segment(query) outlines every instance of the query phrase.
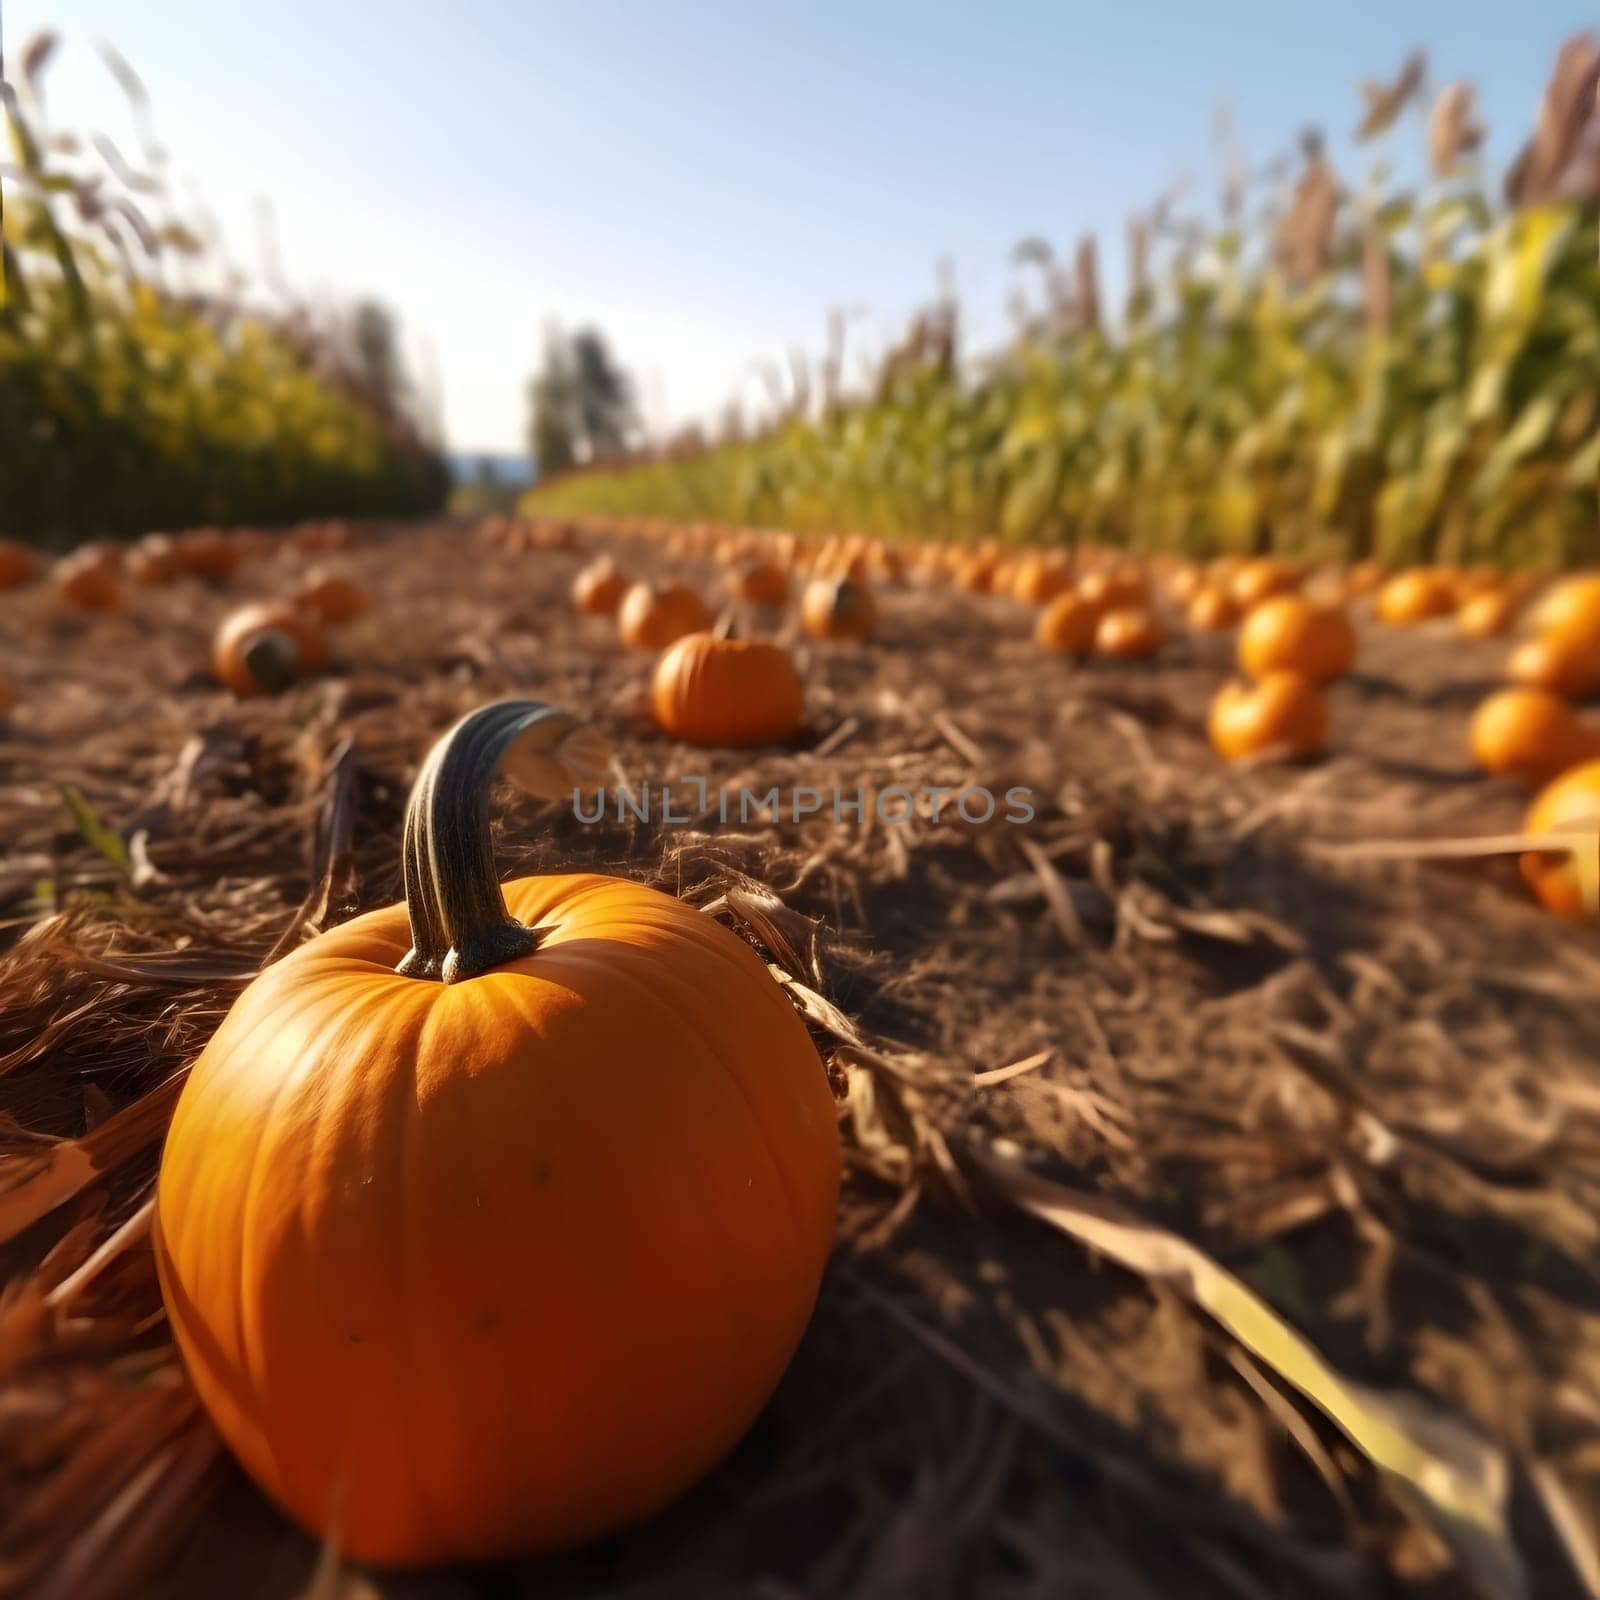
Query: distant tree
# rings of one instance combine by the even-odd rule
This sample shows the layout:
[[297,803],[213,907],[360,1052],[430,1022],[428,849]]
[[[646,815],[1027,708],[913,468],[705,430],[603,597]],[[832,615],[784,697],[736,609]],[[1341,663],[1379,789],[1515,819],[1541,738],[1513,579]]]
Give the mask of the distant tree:
[[355,308],[349,336],[350,355],[358,382],[378,406],[390,415],[401,415],[409,401],[410,385],[400,352],[397,320],[389,308],[375,300],[362,300]]
[[529,385],[529,446],[540,477],[547,477],[574,465],[621,454],[635,441],[638,428],[633,383],[616,362],[601,331],[586,327],[568,339],[557,327],[547,330],[541,367]]
[[579,331],[572,340],[571,351],[579,423],[588,459],[600,459],[621,454],[628,448],[636,429],[637,419],[633,383],[616,363],[600,330],[590,328]]

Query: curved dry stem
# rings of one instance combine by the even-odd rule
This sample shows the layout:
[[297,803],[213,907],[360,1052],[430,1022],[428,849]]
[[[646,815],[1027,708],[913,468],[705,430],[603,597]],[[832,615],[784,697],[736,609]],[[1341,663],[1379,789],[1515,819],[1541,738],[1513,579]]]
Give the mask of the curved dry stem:
[[496,876],[490,837],[488,799],[494,776],[501,771],[531,793],[557,799],[593,781],[603,769],[609,751],[602,736],[569,714],[538,701],[514,700],[487,705],[468,714],[435,744],[422,765],[408,801],[403,836],[404,890],[414,944],[396,970],[404,975],[450,983],[469,978],[537,949],[539,935],[510,916]]

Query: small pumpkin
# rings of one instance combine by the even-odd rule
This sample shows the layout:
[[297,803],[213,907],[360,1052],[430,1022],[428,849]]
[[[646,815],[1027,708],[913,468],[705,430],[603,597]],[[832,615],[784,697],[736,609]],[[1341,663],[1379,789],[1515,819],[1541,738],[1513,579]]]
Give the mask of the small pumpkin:
[[1281,669],[1298,673],[1319,685],[1328,682],[1347,671],[1356,654],[1356,636],[1344,612],[1337,607],[1316,604],[1297,594],[1284,594],[1268,599],[1249,612],[1240,628],[1237,645],[1238,666],[1256,680]]
[[1087,602],[1104,612],[1146,607],[1149,600],[1149,585],[1139,569],[1128,566],[1117,566],[1088,571],[1075,585],[1076,592]]
[[0,590],[12,589],[30,581],[36,576],[40,565],[37,553],[27,545],[8,539],[0,539]]
[[1121,659],[1138,660],[1153,657],[1165,641],[1165,632],[1153,613],[1143,606],[1126,606],[1105,612],[1099,619],[1096,628],[1094,647],[1097,654]]
[[1326,707],[1318,686],[1297,672],[1281,670],[1270,672],[1251,685],[1235,679],[1222,687],[1211,704],[1207,727],[1212,747],[1228,761],[1242,760],[1277,749],[1300,758],[1317,752],[1327,740],[1328,722]]
[[1481,702],[1469,725],[1469,745],[1475,761],[1489,774],[1510,776],[1528,783],[1543,783],[1580,762],[1600,755],[1600,734],[1586,727],[1560,696],[1538,688],[1511,688],[1498,691]]
[[491,1560],[573,1546],[656,1514],[725,1455],[763,1408],[808,1323],[834,1233],[841,1160],[833,1095],[805,1025],[751,947],[704,913],[633,881],[584,873],[496,882],[486,796],[497,766],[535,793],[563,799],[602,770],[603,742],[566,713],[515,700],[472,712],[436,745],[419,774],[406,815],[403,857],[407,902],[362,915],[303,944],[247,986],[193,1067],[177,1105],[160,1164],[152,1242],[169,1323],[198,1396],[245,1469],[297,1522],[358,1560],[399,1566]]
[[1511,591],[1502,588],[1481,591],[1466,599],[1457,613],[1457,627],[1464,637],[1479,639],[1499,637],[1508,632],[1517,615],[1519,602]]
[[574,578],[571,592],[573,604],[579,612],[590,615],[612,615],[617,611],[629,587],[628,580],[609,556],[601,556],[584,566]]
[[716,747],[734,747],[785,742],[794,736],[803,718],[803,690],[789,654],[775,644],[702,633],[687,636],[669,647],[657,661],[652,684],[652,706],[659,725],[668,733],[694,744]]
[[787,604],[789,596],[788,576],[781,567],[772,562],[759,559],[742,564],[729,573],[726,580],[727,593],[734,600],[765,607],[780,608]]
[[148,587],[167,583],[176,576],[180,568],[176,543],[168,534],[152,533],[141,538],[128,553],[125,563],[126,574],[137,584]]
[[1555,778],[1535,798],[1525,818],[1523,832],[1528,835],[1573,834],[1588,857],[1582,864],[1571,852],[1527,852],[1520,858],[1520,869],[1541,902],[1556,914],[1573,920],[1595,916],[1600,909],[1593,900],[1593,886],[1600,877],[1600,758],[1573,767]]
[[369,607],[365,590],[348,575],[326,569],[313,569],[295,592],[294,603],[329,625],[341,624],[362,615]]
[[1530,623],[1536,633],[1586,643],[1600,643],[1600,574],[1575,574],[1556,582],[1537,602],[1530,613]]
[[233,576],[240,564],[244,553],[243,545],[218,529],[197,529],[179,536],[175,541],[175,557],[180,567],[188,573],[214,583],[223,583]]
[[1246,613],[1267,599],[1294,592],[1300,586],[1301,574],[1298,568],[1288,562],[1270,557],[1261,557],[1246,562],[1234,573],[1229,583],[1230,594]]
[[618,629],[623,642],[632,648],[658,652],[685,635],[709,629],[714,619],[696,591],[680,583],[669,583],[659,586],[639,581],[627,591],[618,608]]
[[1220,632],[1235,628],[1243,615],[1243,611],[1226,586],[1219,583],[1204,583],[1194,594],[1189,603],[1186,615],[1191,626],[1201,631]]
[[1063,565],[1057,560],[1038,555],[1028,555],[1020,560],[1011,574],[1009,589],[1014,598],[1024,604],[1038,606],[1049,604],[1071,587],[1071,577]]
[[1391,626],[1406,627],[1449,614],[1456,606],[1454,588],[1448,576],[1431,569],[1414,568],[1389,578],[1376,593],[1375,610],[1380,620]]
[[326,662],[327,649],[314,619],[302,609],[279,603],[260,603],[245,606],[226,616],[213,639],[212,663],[215,676],[241,698],[280,692]]
[[877,608],[870,590],[859,580],[847,577],[819,577],[809,581],[802,598],[802,624],[812,637],[823,640],[864,640],[871,637],[876,628]]
[[1600,641],[1587,641],[1575,635],[1551,633],[1535,636],[1524,641],[1513,650],[1507,662],[1506,671],[1512,682],[1528,687],[1541,688],[1575,699],[1583,699],[1600,692]]
[[123,596],[120,575],[121,551],[110,554],[104,546],[99,544],[83,547],[58,561],[52,571],[52,583],[58,598],[72,609],[96,613],[112,611],[121,605]]
[[1085,657],[1094,650],[1096,634],[1101,614],[1098,608],[1075,592],[1060,594],[1041,611],[1035,631],[1035,642],[1044,650]]

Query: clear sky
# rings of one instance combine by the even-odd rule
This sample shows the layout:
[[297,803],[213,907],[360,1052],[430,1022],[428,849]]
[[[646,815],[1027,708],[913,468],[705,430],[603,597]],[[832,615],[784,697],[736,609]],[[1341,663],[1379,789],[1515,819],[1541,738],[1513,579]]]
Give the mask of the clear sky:
[[439,382],[449,443],[458,450],[520,450],[525,432],[524,390],[547,320],[599,322],[638,378],[652,416],[674,422],[714,413],[743,380],[755,400],[751,362],[800,341],[818,350],[829,306],[862,306],[859,337],[879,341],[932,292],[936,260],[950,257],[978,344],[1002,338],[1011,244],[1042,233],[1065,251],[1083,229],[1098,229],[1114,281],[1126,216],[1187,168],[1207,200],[1217,187],[1212,115],[1223,99],[1255,164],[1286,148],[1302,125],[1324,125],[1341,168],[1357,179],[1366,168],[1348,150],[1359,76],[1390,77],[1409,48],[1426,46],[1434,85],[1465,76],[1478,84],[1496,178],[1526,133],[1559,41],[1595,19],[1589,0],[1357,0],[1325,9],[1276,0],[1209,5],[1132,0],[1098,4],[753,3],[749,0],[528,0],[271,0],[2,0],[8,64],[26,35],[50,23],[66,38],[47,85],[54,123],[122,130],[128,119],[91,45],[108,38],[144,75],[176,170],[206,199],[243,264],[257,265],[256,196],[270,195],[289,279],[308,293],[375,292],[392,304]]

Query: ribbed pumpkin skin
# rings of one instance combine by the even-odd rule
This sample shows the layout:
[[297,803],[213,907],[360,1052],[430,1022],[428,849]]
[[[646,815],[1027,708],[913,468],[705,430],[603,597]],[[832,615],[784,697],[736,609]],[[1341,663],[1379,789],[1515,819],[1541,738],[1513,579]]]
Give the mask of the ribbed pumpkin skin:
[[693,634],[675,643],[658,660],[652,684],[652,704],[657,721],[665,731],[688,742],[707,746],[736,747],[783,742],[793,737],[803,718],[803,689],[787,652],[770,643]]
[[633,882],[581,874],[521,880],[503,886],[511,914],[549,934],[537,953],[450,987],[394,974],[411,941],[403,906],[370,913],[303,946],[252,984],[195,1065],[169,1132],[157,1195],[156,1256],[170,1321],[194,1383],[220,1431],[253,1476],[297,1521],[363,1560],[395,1565],[481,1559],[567,1547],[653,1514],[714,1465],[751,1425],[787,1364],[808,1321],[833,1236],[840,1158],[832,1094],[804,1026],[751,949],[703,914]]

